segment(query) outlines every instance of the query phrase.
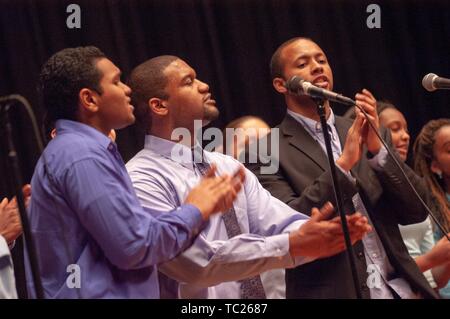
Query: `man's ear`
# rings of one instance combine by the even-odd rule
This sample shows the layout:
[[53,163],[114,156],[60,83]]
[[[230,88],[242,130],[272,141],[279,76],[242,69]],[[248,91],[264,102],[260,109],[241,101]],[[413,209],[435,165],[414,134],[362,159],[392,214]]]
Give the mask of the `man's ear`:
[[82,109],[86,110],[93,113],[98,111],[99,95],[98,93],[92,90],[87,88],[84,88],[79,91],[79,103]]
[[274,78],[272,84],[273,82],[273,87],[274,87],[276,91],[282,94],[286,94],[288,91],[286,87],[285,88],[286,83],[287,82],[283,79],[279,77],[275,77],[277,78]]
[[167,115],[168,111],[167,103],[168,102],[163,99],[159,98],[152,98],[148,100],[148,105],[150,108],[152,113],[153,113],[157,115],[163,116]]

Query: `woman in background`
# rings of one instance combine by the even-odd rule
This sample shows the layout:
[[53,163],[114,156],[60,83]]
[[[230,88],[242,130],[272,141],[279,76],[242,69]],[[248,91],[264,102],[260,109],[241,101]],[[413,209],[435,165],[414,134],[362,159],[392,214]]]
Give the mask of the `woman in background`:
[[[450,231],[448,208],[450,177],[450,118],[429,122],[422,130],[414,145],[415,169],[418,174],[423,177],[430,191],[430,198],[425,199],[440,223],[445,226],[446,234]],[[431,287],[437,289],[442,288],[439,292],[442,298],[450,298],[450,284],[448,284],[450,277],[450,243],[437,228],[431,220],[430,216],[422,222],[405,226],[399,225],[400,232],[410,255],[415,259],[416,263],[428,281]],[[380,124],[390,130],[393,145],[401,161],[406,161],[410,143],[410,137],[406,120],[403,114],[389,101],[377,101],[377,108]],[[344,116],[350,118],[354,118],[354,109],[350,109]],[[438,134],[439,129],[447,125],[448,128]],[[444,138],[445,132],[447,132],[447,139]],[[434,142],[438,137],[440,142]],[[447,178],[446,183],[443,178]]]
[[[414,144],[413,150],[414,154],[414,166],[417,173],[423,177],[432,195],[432,210],[436,212],[436,216],[439,222],[444,228],[447,234],[450,230],[450,131],[450,118],[429,121],[424,127],[423,127]],[[433,275],[448,281],[450,277],[450,260],[433,271]],[[449,244],[438,227],[434,227],[434,236],[436,240],[442,238],[438,244]],[[440,290],[441,297],[450,298],[450,285]],[[437,279],[436,281],[439,288],[439,283]]]

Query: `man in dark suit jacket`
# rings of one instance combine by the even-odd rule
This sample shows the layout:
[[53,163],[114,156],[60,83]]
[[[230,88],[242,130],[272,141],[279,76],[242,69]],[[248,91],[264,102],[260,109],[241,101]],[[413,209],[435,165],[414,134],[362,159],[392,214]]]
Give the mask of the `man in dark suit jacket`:
[[[359,110],[354,121],[334,115],[327,100],[325,102],[327,123],[332,134],[333,150],[337,167],[337,179],[341,187],[345,213],[364,210],[370,218],[375,231],[362,242],[358,242],[354,247],[358,278],[364,298],[436,298],[437,296],[410,257],[404,245],[397,224],[410,224],[423,221],[427,216],[419,201],[414,197],[405,179],[386,152]],[[307,212],[329,200],[335,203],[332,182],[315,102],[308,96],[290,94],[284,85],[294,74],[318,86],[329,90],[333,89],[333,75],[325,54],[317,44],[307,38],[294,38],[282,44],[272,56],[271,69],[274,88],[285,97],[288,113],[279,127],[279,159],[279,169],[276,174],[266,175],[260,172],[261,164],[249,165],[264,187],[277,197],[298,211]],[[332,257],[318,260],[286,272],[287,298],[355,298],[355,293],[350,269],[345,252]],[[355,97],[357,104],[365,109],[378,130],[379,125],[375,99],[369,91],[364,90]],[[421,194],[426,193],[421,181],[407,166],[401,165]],[[383,137],[390,142],[389,132],[381,130]],[[271,154],[272,163],[277,154]]]

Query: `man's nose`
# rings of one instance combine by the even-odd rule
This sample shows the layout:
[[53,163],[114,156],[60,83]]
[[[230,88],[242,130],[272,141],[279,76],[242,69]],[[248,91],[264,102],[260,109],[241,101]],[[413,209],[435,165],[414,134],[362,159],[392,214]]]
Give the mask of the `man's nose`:
[[124,83],[123,82],[124,90],[125,94],[128,96],[130,96],[132,91],[130,87]]
[[209,85],[199,80],[198,79],[199,85],[198,83],[198,88],[199,92],[205,93],[203,92],[209,92]]
[[321,73],[323,72],[323,68],[322,64],[321,64],[317,61],[314,60],[311,62],[312,66],[311,73],[314,74]]

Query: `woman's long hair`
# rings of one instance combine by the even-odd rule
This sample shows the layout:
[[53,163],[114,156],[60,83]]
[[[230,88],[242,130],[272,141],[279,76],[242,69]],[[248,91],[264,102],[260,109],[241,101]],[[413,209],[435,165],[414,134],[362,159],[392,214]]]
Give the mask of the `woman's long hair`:
[[450,119],[437,119],[429,122],[423,127],[416,140],[413,147],[414,159],[414,168],[417,173],[424,178],[427,185],[430,190],[434,200],[435,207],[438,213],[437,217],[439,221],[445,228],[448,233],[450,230],[450,206],[446,196],[444,181],[431,171],[432,162],[435,158],[433,150],[436,134],[439,129],[450,124]]

